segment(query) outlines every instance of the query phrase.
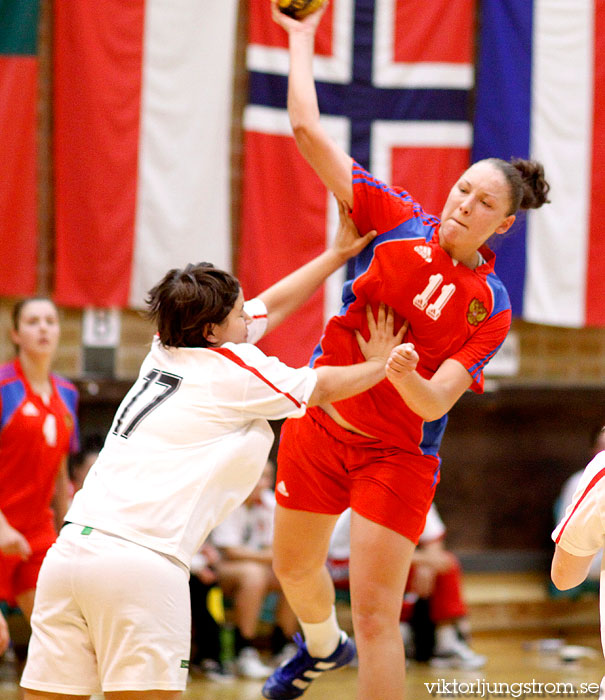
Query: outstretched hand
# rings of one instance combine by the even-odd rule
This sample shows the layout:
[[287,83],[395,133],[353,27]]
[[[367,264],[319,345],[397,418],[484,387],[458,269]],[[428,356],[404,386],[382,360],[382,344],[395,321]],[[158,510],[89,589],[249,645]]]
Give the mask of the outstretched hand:
[[328,6],[329,2],[325,2],[319,9],[300,20],[296,20],[279,11],[278,0],[271,0],[272,19],[283,28],[288,34],[298,32],[308,32],[314,35],[322,17]]
[[393,349],[400,344],[408,328],[408,321],[404,322],[398,331],[394,332],[394,310],[380,302],[378,313],[379,318],[375,319],[371,307],[367,304],[366,312],[370,336],[367,342],[358,330],[355,331],[360,349],[366,360],[377,360],[386,363]]
[[350,215],[347,204],[336,198],[339,216],[339,225],[331,248],[342,258],[344,262],[361,252],[377,235],[377,230],[372,230],[361,236],[358,230]]

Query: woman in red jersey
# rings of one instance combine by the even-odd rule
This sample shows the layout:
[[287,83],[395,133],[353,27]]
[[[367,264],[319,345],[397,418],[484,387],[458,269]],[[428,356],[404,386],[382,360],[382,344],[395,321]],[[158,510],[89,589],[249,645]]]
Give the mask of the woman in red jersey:
[[17,350],[17,358],[0,367],[0,599],[20,608],[29,621],[31,614],[37,577],[45,553],[55,539],[68,505],[67,457],[78,445],[77,407],[78,395],[74,384],[51,372],[51,364],[58,346],[60,331],[58,311],[53,302],[44,298],[31,298],[17,302],[13,310],[13,324],[11,338]]
[[354,361],[358,351],[346,338],[353,328],[367,334],[364,309],[384,302],[410,324],[404,344],[391,352],[386,379],[370,390],[348,400],[312,408],[303,419],[284,423],[278,457],[274,568],[304,633],[297,654],[269,678],[262,691],[265,697],[277,700],[299,697],[322,671],[345,665],[351,657],[352,644],[338,626],[334,610],[334,589],[325,565],[330,535],[339,514],[351,505],[351,588],[353,623],[359,660],[358,697],[401,700],[404,693],[404,652],[398,622],[409,565],[439,478],[439,447],[449,410],[466,390],[483,391],[483,368],[502,344],[511,324],[509,295],[494,271],[495,256],[486,243],[491,236],[505,233],[513,224],[517,210],[542,206],[549,190],[540,164],[531,161],[490,159],[474,163],[453,185],[440,217],[428,215],[407,191],[378,181],[329,138],[321,123],[312,70],[315,32],[326,6],[299,22],[283,15],[273,0],[273,19],[288,32],[290,60],[288,110],[297,147],[329,190],[348,205],[359,230],[376,229],[379,235],[354,261],[354,277],[344,285],[342,310],[330,320],[310,364],[315,366]]

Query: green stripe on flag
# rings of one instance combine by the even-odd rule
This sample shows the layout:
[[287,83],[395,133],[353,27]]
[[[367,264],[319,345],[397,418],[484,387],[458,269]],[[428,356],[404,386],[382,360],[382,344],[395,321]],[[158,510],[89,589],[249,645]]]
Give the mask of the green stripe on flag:
[[0,54],[7,55],[37,55],[37,49],[39,8],[39,0],[0,0]]

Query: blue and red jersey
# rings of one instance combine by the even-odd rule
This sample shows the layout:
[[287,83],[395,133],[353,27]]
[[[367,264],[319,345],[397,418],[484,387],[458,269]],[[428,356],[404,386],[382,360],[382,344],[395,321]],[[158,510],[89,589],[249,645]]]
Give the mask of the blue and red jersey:
[[[376,316],[379,303],[383,302],[394,309],[398,326],[407,318],[410,324],[404,341],[414,343],[420,359],[417,370],[422,377],[430,378],[447,358],[461,362],[473,378],[472,391],[483,392],[483,369],[503,343],[511,324],[510,302],[506,290],[494,271],[495,254],[485,245],[480,251],[485,261],[473,270],[453,259],[439,244],[439,219],[426,214],[406,190],[386,186],[354,162],[353,169],[354,204],[352,216],[360,232],[376,229],[379,234],[354,260],[354,278],[343,287],[343,305],[339,313],[330,320],[311,361],[312,366],[349,364],[364,361],[352,329],[360,329],[367,339],[368,333],[365,306],[370,304]],[[334,404],[340,415],[355,427],[388,443],[415,454],[437,455],[448,416],[426,423],[406,405],[390,382],[384,380],[367,392]]]
[[54,493],[56,478],[63,458],[80,447],[77,415],[78,391],[72,383],[55,374],[50,375],[52,391],[47,403],[33,391],[23,373],[18,359],[0,367],[0,509],[11,525],[26,537],[34,550],[38,545],[38,541],[47,543],[50,533],[54,531],[52,510],[50,506]]

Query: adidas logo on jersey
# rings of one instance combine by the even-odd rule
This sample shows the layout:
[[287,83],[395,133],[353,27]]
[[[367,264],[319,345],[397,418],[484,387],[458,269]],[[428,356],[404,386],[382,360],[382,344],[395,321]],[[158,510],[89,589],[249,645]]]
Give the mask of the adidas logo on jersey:
[[431,248],[429,246],[425,246],[419,245],[420,246],[415,246],[414,251],[418,254],[427,262],[432,262]]
[[31,416],[35,416],[39,415],[39,411],[38,410],[34,404],[28,401],[23,407],[22,410],[22,414],[24,415]]
[[282,479],[277,485],[276,490],[285,497],[289,497],[289,493],[288,492],[284,481]]

